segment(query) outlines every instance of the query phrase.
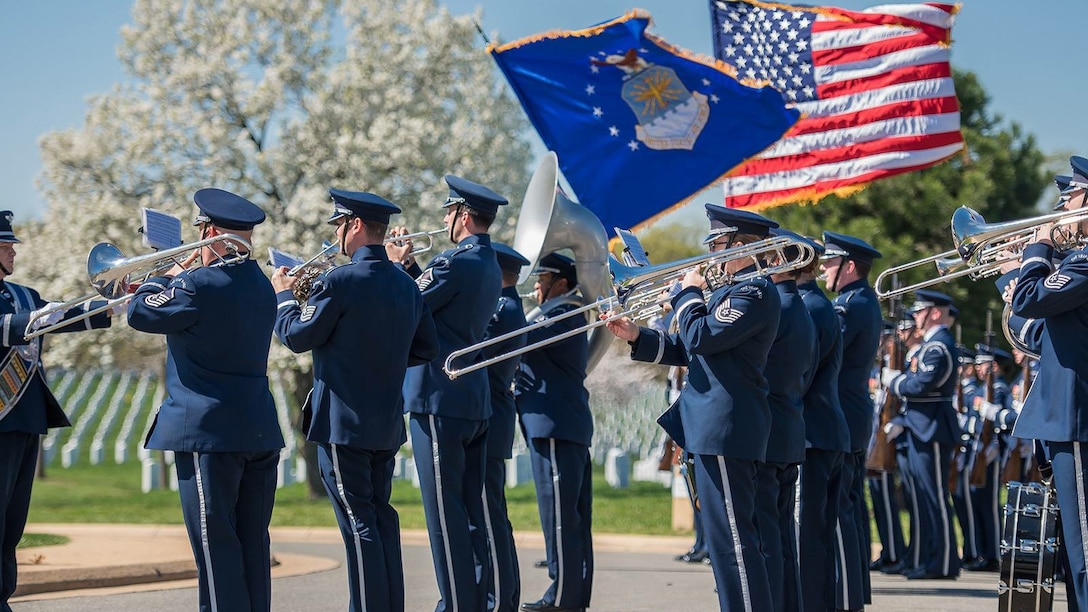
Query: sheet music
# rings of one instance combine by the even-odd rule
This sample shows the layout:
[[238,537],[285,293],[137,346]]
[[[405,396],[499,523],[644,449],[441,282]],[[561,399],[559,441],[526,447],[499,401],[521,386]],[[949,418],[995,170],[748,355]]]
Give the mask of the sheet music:
[[181,230],[181,222],[180,218],[152,209],[144,207],[142,211],[143,233],[143,244],[156,250],[163,250],[177,247],[183,244]]

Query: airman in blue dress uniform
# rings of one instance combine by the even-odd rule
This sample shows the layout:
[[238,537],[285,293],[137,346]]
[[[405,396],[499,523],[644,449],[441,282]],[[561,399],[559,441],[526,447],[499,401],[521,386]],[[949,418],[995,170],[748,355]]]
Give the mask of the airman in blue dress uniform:
[[[411,437],[440,597],[436,612],[483,610],[490,581],[483,498],[488,420],[492,412],[487,373],[482,369],[451,380],[441,369],[450,353],[482,341],[501,292],[501,273],[487,232],[505,198],[484,186],[454,175],[444,177],[449,189],[444,218],[450,240],[457,246],[436,255],[422,271],[409,258],[411,245],[386,244],[392,262],[401,262],[415,280],[432,314],[438,332],[439,354],[431,363],[409,368],[404,384],[405,411],[409,413]],[[475,363],[479,353],[466,355],[453,366]],[[404,235],[404,228],[396,228],[393,235]]]
[[972,459],[976,462],[983,461],[987,463],[985,482],[980,486],[971,486],[971,503],[975,514],[974,521],[978,551],[976,558],[970,560],[962,567],[972,571],[998,571],[1000,567],[1000,551],[1001,509],[998,498],[1003,462],[1000,458],[1005,454],[1002,446],[1007,444],[1000,435],[1001,425],[995,422],[995,411],[983,411],[981,405],[986,402],[986,384],[992,385],[992,399],[988,402],[999,407],[996,412],[1011,409],[1011,394],[1002,372],[1012,364],[1012,355],[1001,348],[977,343],[975,364],[981,378],[982,392],[973,400],[972,415],[976,419],[980,442],[982,428],[990,428],[994,433],[991,443],[984,449],[977,445]]
[[[874,472],[867,469],[867,479],[872,507],[873,521],[881,546],[880,555],[869,564],[869,569],[891,573],[896,571],[905,558],[906,549],[899,517],[900,511],[896,493],[896,475],[894,471],[882,470]],[[876,364],[876,376],[879,377],[879,367],[888,363],[897,334],[897,323],[885,319],[882,340],[886,349],[881,351],[884,363]],[[885,390],[878,388],[874,396],[874,429],[880,426],[881,412],[884,408],[886,399]],[[898,453],[898,443],[891,441]],[[875,435],[869,444],[875,444],[876,440]],[[894,366],[900,368],[902,364]]]
[[[805,434],[805,459],[800,469],[799,548],[802,602],[801,610],[833,610],[835,606],[835,528],[838,516],[838,492],[841,485],[843,457],[849,450],[849,433],[840,403],[838,383],[842,361],[842,337],[838,318],[831,302],[819,288],[816,281],[818,262],[814,262],[798,277],[798,291],[814,326],[815,342],[814,362],[808,373],[809,382],[803,398]],[[806,238],[819,256],[825,249],[820,243]]]
[[[16,547],[22,536],[28,513],[41,436],[50,428],[71,426],[70,421],[45,382],[40,354],[42,338],[26,340],[24,334],[40,326],[51,325],[102,305],[101,301],[88,302],[86,306],[48,315],[45,310],[51,305],[42,299],[36,290],[10,282],[7,278],[14,272],[15,244],[20,242],[12,230],[12,211],[0,211],[0,374],[0,508],[0,611],[10,612],[9,600],[17,586]],[[56,328],[53,332],[71,332],[110,326],[109,311],[78,322]],[[29,327],[32,319],[38,320],[33,328]]]
[[[766,459],[770,428],[767,380],[763,374],[769,351],[777,332],[781,306],[780,296],[768,277],[751,275],[756,269],[750,258],[735,258],[719,265],[724,269],[726,282],[704,302],[705,277],[697,270],[689,271],[682,282],[682,290],[671,299],[675,315],[679,320],[679,332],[671,335],[639,327],[627,318],[618,318],[607,324],[610,331],[632,344],[632,359],[670,365],[688,365],[688,381],[678,401],[658,420],[681,448],[695,455],[702,518],[722,610],[759,611],[772,609],[766,565],[760,551],[760,535],[756,528],[755,485],[757,465]],[[712,230],[706,241],[713,252],[764,239],[777,223],[754,213],[706,204]],[[731,279],[739,273],[750,277],[737,283]]]
[[[771,275],[781,303],[780,317],[775,340],[768,354],[764,374],[769,388],[768,403],[771,414],[771,426],[765,460],[757,466],[756,498],[757,522],[767,566],[773,610],[783,611],[800,609],[800,580],[796,512],[799,467],[806,457],[806,428],[804,397],[809,385],[816,348],[816,330],[798,290],[798,270]],[[784,249],[786,257],[796,257],[796,247]],[[786,230],[774,229],[770,233],[775,236],[783,236]],[[803,240],[794,233],[789,233],[798,240]]]
[[312,412],[305,435],[317,445],[320,475],[331,502],[345,543],[351,611],[377,610],[404,611],[404,584],[398,514],[389,502],[396,456],[406,437],[403,410],[402,386],[407,368],[429,362],[438,354],[437,335],[431,315],[416,286],[400,268],[390,262],[383,244],[391,215],[400,213],[399,207],[372,193],[329,189],[335,208],[327,223],[334,224],[341,251],[351,262],[329,269],[313,282],[307,301],[299,304],[291,290],[298,276],[287,276],[288,268],[280,267],[271,278],[278,302],[275,332],[280,341],[295,353],[313,351],[314,386],[309,401]]
[[[1084,467],[1088,452],[1088,377],[1088,363],[1085,359],[1084,341],[1088,334],[1088,249],[1084,248],[1085,223],[1081,222],[1065,226],[1066,231],[1076,234],[1078,244],[1059,266],[1054,266],[1055,245],[1046,226],[1038,233],[1041,239],[1025,248],[1021,258],[1019,279],[1012,293],[1011,305],[1015,314],[1028,319],[1043,319],[1039,374],[1016,421],[1013,432],[1016,437],[1037,439],[1044,443],[1050,456],[1064,536],[1063,547],[1067,551],[1076,602],[1082,610],[1088,602],[1088,573],[1084,567],[1088,553],[1088,528],[1084,518],[1088,511],[1085,491],[1088,486],[1088,473]],[[1075,155],[1069,161],[1074,172],[1057,206],[1066,210],[1082,210],[1088,197],[1088,159]]]
[[960,426],[952,403],[956,392],[959,355],[952,335],[947,326],[952,299],[943,293],[918,289],[915,302],[910,310],[923,334],[923,344],[919,351],[916,366],[905,372],[886,368],[881,379],[890,390],[906,400],[902,414],[888,426],[895,429],[887,432],[890,436],[907,435],[909,464],[919,508],[918,535],[920,566],[905,574],[908,579],[954,578],[958,576],[960,567],[947,481],[954,446],[960,443]]
[[[523,435],[528,442],[551,583],[540,600],[523,604],[520,608],[526,612],[557,612],[561,610],[583,610],[590,605],[594,568],[592,541],[592,463],[589,451],[593,432],[593,420],[584,383],[588,364],[588,335],[584,332],[527,353],[523,356],[516,381],[515,397]],[[542,258],[533,273],[538,277],[534,287],[541,313],[532,323],[558,317],[582,304],[576,294],[578,279],[574,260],[553,252]],[[526,341],[531,345],[585,325],[584,317],[573,316],[531,331]]]
[[[149,449],[174,451],[183,516],[197,563],[200,610],[270,610],[271,597],[269,527],[273,507],[280,451],[284,443],[266,373],[270,338],[275,323],[276,303],[273,288],[255,260],[230,258],[222,241],[196,251],[184,264],[200,257],[204,265],[191,270],[179,264],[161,276],[150,277],[137,289],[128,309],[128,325],[140,331],[167,335],[166,398],[159,410],[144,445]],[[239,196],[219,189],[200,189],[193,197],[200,212],[195,220],[203,239],[231,233],[249,241],[254,227],[266,219],[260,207]],[[249,246],[238,244],[240,254]]]
[[825,248],[823,270],[828,291],[839,293],[832,302],[839,317],[843,341],[843,359],[839,380],[840,402],[850,435],[850,452],[844,457],[843,482],[839,503],[840,520],[837,529],[841,542],[838,583],[836,589],[837,609],[858,610],[871,601],[868,570],[871,553],[869,541],[870,525],[864,495],[866,473],[865,460],[873,424],[873,405],[869,390],[869,376],[879,348],[883,321],[880,305],[868,278],[873,261],[882,254],[860,238],[824,230],[823,235]]
[[[965,565],[977,559],[980,554],[977,521],[978,512],[974,505],[976,496],[971,495],[971,476],[976,449],[975,440],[980,426],[974,406],[976,397],[985,391],[980,388],[975,360],[977,356],[976,351],[965,346],[957,345],[957,350],[959,357],[959,384],[958,395],[962,395],[963,406],[956,405],[956,413],[959,430],[960,440],[954,449],[949,478],[950,484],[950,495],[956,520],[959,524],[963,540],[961,565]],[[906,435],[899,438],[906,441]]]
[[[489,420],[487,437],[487,464],[485,470],[485,508],[493,574],[489,592],[494,612],[516,612],[520,601],[520,574],[512,527],[509,520],[505,494],[506,460],[511,458],[517,419],[513,383],[520,359],[512,358],[487,366],[492,412]],[[487,331],[487,338],[496,338],[525,326],[526,322],[521,299],[516,287],[521,268],[531,262],[506,244],[492,243],[502,274],[502,292]],[[523,333],[484,350],[481,355],[483,359],[517,350],[525,345],[526,337]]]

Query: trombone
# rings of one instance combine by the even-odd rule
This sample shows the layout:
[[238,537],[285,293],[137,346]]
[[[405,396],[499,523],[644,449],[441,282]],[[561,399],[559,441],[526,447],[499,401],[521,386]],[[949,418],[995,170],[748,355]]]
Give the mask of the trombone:
[[[816,255],[814,249],[806,242],[791,236],[779,236],[727,249],[650,267],[628,266],[611,257],[609,267],[613,280],[613,295],[501,335],[453,352],[446,358],[443,369],[451,380],[491,365],[555,343],[602,326],[618,317],[631,316],[641,321],[659,311],[661,305],[668,299],[660,296],[677,278],[698,267],[717,267],[734,260],[752,258],[756,263],[756,269],[750,272],[729,277],[730,282],[742,282],[760,276],[778,274],[803,268],[811,263]],[[608,312],[607,316],[541,341],[459,368],[453,368],[453,362],[461,357],[568,318],[584,314],[594,310]],[[770,255],[777,255],[779,262],[773,265],[761,264],[762,259]],[[798,249],[793,258],[786,258],[785,250],[791,247]],[[708,286],[712,282],[708,273]]]
[[433,249],[434,236],[447,233],[449,228],[444,227],[439,229],[408,234],[401,236],[392,236],[385,239],[384,244],[400,242],[400,241],[424,238],[428,239],[426,245],[418,248],[412,247],[411,255],[417,255],[421,253],[427,252]]
[[[28,322],[24,338],[28,341],[59,328],[87,319],[131,299],[131,276],[144,273],[141,282],[178,264],[176,257],[222,241],[228,253],[220,258],[222,264],[240,263],[248,258],[251,245],[246,239],[234,234],[221,234],[200,241],[126,259],[121,249],[108,242],[97,243],[88,254],[87,266],[89,281],[95,292],[43,309]],[[36,322],[58,312],[64,312],[84,304],[85,311],[74,317],[60,320],[55,323],[35,328]],[[98,298],[107,298],[106,304],[88,309],[91,301]]]

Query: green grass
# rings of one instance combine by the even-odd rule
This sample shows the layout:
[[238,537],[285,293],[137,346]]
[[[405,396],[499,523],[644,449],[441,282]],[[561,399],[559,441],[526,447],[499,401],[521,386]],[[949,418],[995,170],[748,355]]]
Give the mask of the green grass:
[[[35,481],[29,522],[49,522],[178,524],[182,522],[178,493],[160,489],[147,494],[140,492],[140,465],[136,462],[117,465],[109,461],[101,465],[91,466],[81,463],[69,469],[51,466],[45,478]],[[593,529],[598,533],[677,534],[671,528],[671,495],[669,490],[655,483],[635,482],[626,490],[613,489],[604,481],[603,468],[597,467],[594,476]],[[278,490],[272,524],[278,526],[336,526],[329,499],[308,500],[306,485],[294,484]],[[540,530],[533,484],[527,483],[507,491],[509,515],[514,528],[520,530]],[[398,481],[394,483],[392,500],[400,515],[402,528],[423,529],[425,524],[420,494],[408,481]]]
[[18,549],[65,544],[69,542],[69,537],[50,534],[30,533],[25,533],[20,541],[17,545]]

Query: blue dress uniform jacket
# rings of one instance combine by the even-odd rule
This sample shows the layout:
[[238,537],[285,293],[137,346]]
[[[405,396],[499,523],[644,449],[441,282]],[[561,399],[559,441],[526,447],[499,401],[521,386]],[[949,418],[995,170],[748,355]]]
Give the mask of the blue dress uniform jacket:
[[[4,416],[0,418],[0,432],[20,432],[45,435],[47,428],[66,427],[71,425],[62,408],[47,385],[43,375],[40,354],[42,340],[38,338],[28,342],[23,336],[34,310],[45,307],[48,303],[34,289],[6,281],[0,281],[0,291],[7,291],[15,302],[0,298],[0,363],[5,362],[12,351],[19,351],[26,361],[34,362],[37,368],[26,384],[25,389],[14,407]],[[110,319],[104,311],[83,321],[57,328],[49,333],[63,333],[110,327]],[[84,308],[73,308],[66,312],[62,321],[79,315],[85,312]],[[102,306],[106,302],[94,301],[84,307],[89,310]]]
[[138,288],[128,308],[129,326],[144,332],[166,334],[168,350],[166,373],[167,399],[160,408],[147,439],[146,448],[190,452],[250,452],[282,449],[284,444],[266,372],[269,342],[275,319],[275,294],[256,261],[248,260],[239,264],[202,267],[182,272],[173,278],[151,277]]
[[[517,417],[512,386],[521,358],[507,359],[487,367],[492,409],[492,414],[489,420],[487,454],[489,458],[507,459],[511,457]],[[495,338],[525,326],[526,322],[521,299],[516,286],[502,288],[497,308],[487,329],[486,338]],[[526,335],[522,334],[495,345],[481,352],[481,360],[508,353],[526,346]]]
[[1046,319],[1041,337],[1040,370],[1015,426],[1014,433],[1017,437],[1053,441],[1088,441],[1088,351],[1084,351],[1084,340],[1088,335],[1088,250],[1077,251],[1065,259],[1055,271],[1052,267],[1053,250],[1045,245],[1035,244],[1024,250],[1019,280],[1014,290],[1012,305],[1014,314],[1031,319]]
[[[487,233],[467,236],[454,248],[437,255],[415,280],[432,314],[438,334],[439,354],[430,364],[410,368],[404,382],[405,410],[410,412],[479,420],[487,419],[491,412],[486,371],[478,370],[451,381],[442,369],[446,359],[451,352],[481,342],[501,291],[501,273]],[[453,365],[477,362],[477,354],[468,354]]]
[[848,284],[832,302],[840,318],[843,341],[843,363],[840,371],[839,386],[841,405],[850,433],[851,451],[861,451],[867,448],[872,431],[873,407],[868,385],[870,372],[878,350],[883,325],[881,309],[875,292],[865,279],[860,279]]
[[850,450],[849,431],[841,408],[838,384],[842,362],[842,338],[839,320],[831,302],[818,287],[815,280],[799,286],[799,292],[813,323],[816,336],[814,363],[809,372],[810,381],[804,397],[805,439],[812,448],[846,452]]
[[682,290],[671,300],[679,322],[679,333],[669,335],[643,328],[633,345],[632,359],[669,365],[689,365],[687,384],[681,393],[679,406],[685,439],[684,449],[693,454],[717,455],[739,459],[765,461],[770,427],[770,410],[767,403],[768,385],[764,372],[768,354],[777,332],[781,302],[778,292],[767,277],[758,277],[752,280],[716,289],[706,304],[699,289],[692,287]]
[[[516,402],[525,438],[552,438],[569,441],[588,447],[592,442],[593,424],[584,382],[588,361],[588,345],[586,333],[581,333],[523,355],[516,383]],[[546,327],[535,329],[527,335],[527,343],[532,344],[585,325],[585,318],[573,315]],[[537,321],[558,316],[577,308],[576,304],[562,303],[544,313]]]
[[403,412],[402,385],[406,368],[430,362],[438,354],[438,340],[431,314],[414,282],[389,260],[383,246],[361,246],[353,255],[350,263],[332,268],[315,280],[310,297],[305,304],[299,305],[290,291],[280,292],[275,332],[283,344],[296,353],[313,350],[314,387],[311,398],[313,417],[306,437],[313,442],[346,445],[369,450],[387,450],[399,448],[406,440]]
[[891,382],[891,391],[907,401],[900,422],[924,443],[934,441],[944,444],[951,445],[960,443],[960,427],[951,401],[956,394],[958,354],[952,335],[944,325],[926,332],[918,355],[916,370],[908,370]]
[[771,426],[766,458],[766,462],[787,463],[801,463],[805,458],[805,426],[803,397],[806,391],[815,350],[815,329],[799,293],[795,280],[786,280],[775,284],[781,300],[781,313],[775,341],[772,345],[764,372],[769,388],[768,404],[771,412]]

